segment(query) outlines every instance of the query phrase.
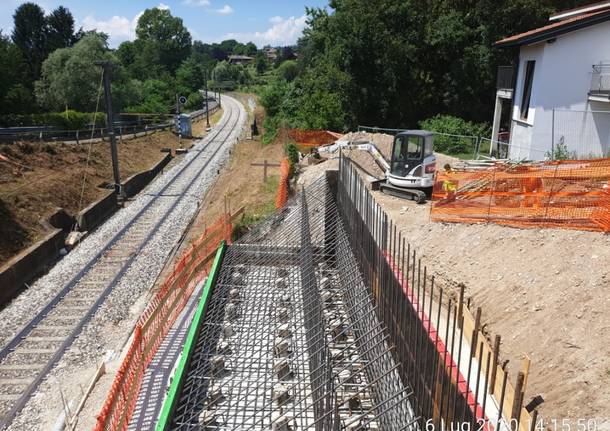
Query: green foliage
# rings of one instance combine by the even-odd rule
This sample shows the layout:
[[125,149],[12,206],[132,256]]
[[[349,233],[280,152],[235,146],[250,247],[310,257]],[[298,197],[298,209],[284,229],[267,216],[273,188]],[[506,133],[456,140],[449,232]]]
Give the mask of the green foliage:
[[293,143],[289,143],[286,147],[286,152],[290,166],[290,169],[291,175],[294,175],[296,163],[297,165],[299,161],[299,153],[297,148],[295,144]]
[[75,130],[84,129],[92,120],[92,114],[84,113],[71,110],[67,110],[64,112],[52,113],[48,114],[47,118],[48,124],[56,127],[62,130]]
[[166,113],[171,107],[170,105],[175,104],[175,96],[172,92],[172,89],[166,81],[152,79],[148,79],[142,85],[142,89],[143,99],[141,103],[137,105],[128,107],[126,110],[127,112],[150,113]]
[[255,57],[255,68],[258,74],[260,75],[264,73],[267,70],[269,66],[268,61],[266,55],[262,52],[258,52]]
[[9,89],[4,98],[3,102],[5,105],[5,109],[16,114],[22,114],[31,112],[32,107],[36,106],[34,95],[31,89],[22,84],[15,84]]
[[11,112],[16,113],[28,112],[34,104],[32,102],[33,99],[31,90],[25,86],[22,74],[20,73],[25,67],[24,60],[19,49],[6,37],[0,33],[0,113],[6,114]]
[[373,124],[383,127],[415,127],[422,120],[444,112],[476,122],[487,121],[492,113],[496,66],[512,61],[512,52],[493,48],[493,43],[505,36],[528,30],[546,22],[549,12],[568,3],[548,0],[484,0],[476,2],[450,2],[439,0],[424,2],[413,0],[332,0],[330,9],[308,9],[308,26],[298,44],[298,60],[302,72],[295,84],[302,89],[301,122],[305,119],[313,125],[335,127],[339,129],[353,128],[358,124]]
[[34,82],[40,75],[41,67],[47,53],[46,48],[46,33],[47,25],[43,9],[35,3],[22,3],[16,10],[13,16],[14,24],[12,35],[12,41],[21,52],[26,62],[28,78],[28,82]]
[[226,61],[221,61],[216,65],[212,71],[212,80],[209,85],[213,88],[219,88],[228,91],[232,91],[240,85],[250,85],[254,80],[254,78],[252,69],[241,64],[231,64]]
[[129,106],[135,106],[141,103],[144,99],[144,85],[139,79],[122,79],[117,82],[113,83],[111,89],[113,100],[113,109],[118,112],[126,110]]
[[436,135],[434,143],[435,151],[448,154],[462,154],[467,153],[472,154],[476,149],[475,147],[479,137],[489,136],[491,132],[490,124],[482,123],[477,124],[460,118],[449,115],[437,115],[437,116],[421,121],[420,126],[422,129],[453,136]]
[[41,80],[37,81],[35,91],[38,102],[46,109],[59,111],[67,107],[82,111],[91,111],[95,109],[99,88],[101,72],[101,68],[94,63],[99,60],[115,60],[108,50],[104,40],[95,35],[87,35],[72,47],[59,49],[52,53],[43,64]]
[[[545,154],[546,158],[554,160],[564,160],[573,159],[577,158],[575,152],[570,151],[565,143],[562,138],[555,146],[553,150],[548,152]],[[595,157],[590,157],[593,158]]]
[[171,73],[175,72],[183,61],[190,55],[191,47],[191,35],[183,23],[182,19],[171,15],[170,11],[166,9],[152,8],[144,11],[140,17],[136,29],[137,41],[136,39],[137,55],[142,56],[141,61],[146,66],[160,65]]
[[205,86],[204,75],[204,71],[200,64],[192,57],[190,57],[184,61],[176,71],[176,85],[179,93],[183,93],[188,94],[194,90],[201,89]]
[[280,78],[285,80],[289,82],[293,81],[298,75],[299,71],[297,62],[293,60],[287,60],[282,63],[277,69],[277,73]]
[[187,99],[187,103],[185,105],[185,109],[188,110],[192,111],[202,109],[204,101],[204,98],[199,91],[190,94]]
[[46,38],[46,50],[50,53],[57,49],[70,46],[75,42],[74,25],[75,21],[70,11],[61,5],[46,18],[48,27]]

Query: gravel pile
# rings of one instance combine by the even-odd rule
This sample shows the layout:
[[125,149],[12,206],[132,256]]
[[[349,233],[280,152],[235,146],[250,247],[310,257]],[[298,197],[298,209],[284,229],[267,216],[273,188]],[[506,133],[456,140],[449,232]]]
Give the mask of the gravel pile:
[[[216,134],[212,133],[192,148],[182,161],[156,180],[127,207],[117,213],[56,265],[47,275],[40,279],[0,312],[0,342],[2,346],[39,310],[108,243],[117,232],[134,218],[137,214],[193,158],[197,158],[151,207],[145,219],[154,219],[153,214],[160,218],[178,201],[173,210],[150,241],[143,248],[107,299],[34,396],[15,420],[9,430],[27,430],[49,429],[62,410],[61,398],[58,393],[58,388],[73,389],[81,371],[80,381],[88,379],[86,371],[100,362],[109,350],[120,350],[136,319],[146,296],[162,269],[172,249],[178,242],[219,170],[227,163],[230,150],[241,134],[247,118],[244,107],[231,98],[223,96],[222,103],[225,110],[218,127],[226,122],[237,125],[231,130],[224,129],[211,143]],[[70,400],[76,397],[77,391],[69,390],[67,396]],[[226,138],[226,142],[216,154],[217,143]],[[197,175],[207,161],[208,165]]]

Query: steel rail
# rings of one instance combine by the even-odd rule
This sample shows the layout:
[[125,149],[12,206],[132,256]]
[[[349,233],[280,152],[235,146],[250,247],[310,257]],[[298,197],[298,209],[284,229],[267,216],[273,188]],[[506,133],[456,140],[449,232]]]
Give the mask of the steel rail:
[[[30,384],[25,389],[20,397],[0,420],[0,429],[5,429],[12,421],[29,400],[46,376],[52,369],[81,332],[83,328],[91,319],[100,306],[110,294],[141,251],[150,241],[180,202],[180,196],[186,194],[195,184],[191,182],[158,221],[136,250],[109,283],[97,299],[66,338],[61,345]],[[18,332],[0,352],[0,363],[24,341],[27,337],[36,327],[61,301],[65,296],[77,286],[79,281],[94,268],[103,254],[111,249],[123,238],[125,233],[148,211],[159,198],[164,197],[163,192],[173,185],[194,162],[199,159],[199,154],[187,162],[163,187],[159,193],[153,196],[123,228],[92,258],[40,312]],[[239,123],[240,115],[238,107],[237,117],[229,129],[229,133],[222,139],[213,152],[193,177],[198,178],[218,153],[230,136],[234,128]],[[209,141],[210,144],[224,131],[231,122],[234,113],[231,109],[228,119]]]

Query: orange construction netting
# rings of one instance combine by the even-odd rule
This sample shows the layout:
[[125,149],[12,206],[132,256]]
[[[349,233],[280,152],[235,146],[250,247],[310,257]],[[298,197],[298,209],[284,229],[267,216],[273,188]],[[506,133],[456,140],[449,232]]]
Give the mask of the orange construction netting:
[[175,265],[171,274],[166,278],[155,296],[138,320],[130,347],[118,370],[103,406],[96,419],[95,431],[112,430],[126,430],[135,407],[145,371],[162,341],[187,303],[198,282],[204,278],[211,265],[219,244],[222,240],[230,241],[232,232],[231,216],[223,215],[194,242]]
[[583,230],[610,232],[610,159],[570,160],[522,164],[498,163],[489,168],[481,169],[470,168],[462,170],[438,171],[434,185],[431,217],[432,221],[455,222],[491,222],[518,227],[556,227]]
[[275,205],[276,209],[280,209],[284,207],[288,199],[289,193],[289,184],[288,184],[290,172],[290,165],[287,157],[281,160],[280,171],[280,176],[278,189],[276,197],[276,201]]
[[343,136],[337,133],[323,130],[310,130],[290,129],[288,133],[289,138],[293,140],[299,145],[306,146],[316,147],[330,144],[341,138]]

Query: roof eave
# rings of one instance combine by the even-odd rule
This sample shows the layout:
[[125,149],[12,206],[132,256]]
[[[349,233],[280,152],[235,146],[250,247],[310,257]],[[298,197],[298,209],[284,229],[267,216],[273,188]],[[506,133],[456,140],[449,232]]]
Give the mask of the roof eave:
[[594,16],[588,19],[571,23],[564,26],[549,30],[541,33],[523,37],[523,38],[502,42],[504,41],[499,41],[493,44],[493,47],[503,48],[526,45],[542,42],[570,32],[591,26],[606,21],[610,19],[610,10],[608,11]]

